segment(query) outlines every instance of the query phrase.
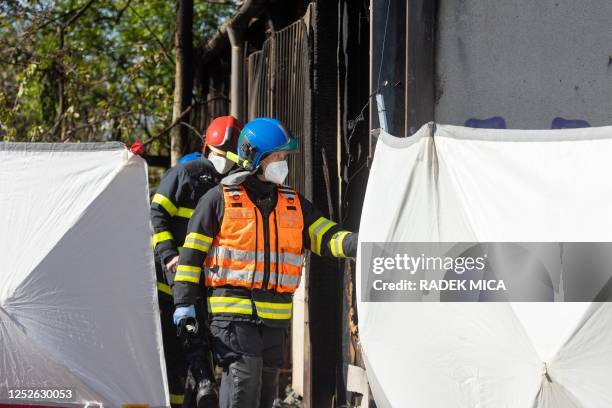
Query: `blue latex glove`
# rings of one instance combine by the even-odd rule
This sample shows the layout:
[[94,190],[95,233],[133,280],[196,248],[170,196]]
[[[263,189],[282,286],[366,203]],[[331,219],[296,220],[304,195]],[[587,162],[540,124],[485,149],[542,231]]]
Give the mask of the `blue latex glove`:
[[190,317],[195,319],[196,317],[195,310],[195,306],[193,305],[189,305],[187,306],[182,306],[176,307],[175,312],[174,310],[173,318],[174,324],[178,327],[180,323],[180,321],[186,318]]

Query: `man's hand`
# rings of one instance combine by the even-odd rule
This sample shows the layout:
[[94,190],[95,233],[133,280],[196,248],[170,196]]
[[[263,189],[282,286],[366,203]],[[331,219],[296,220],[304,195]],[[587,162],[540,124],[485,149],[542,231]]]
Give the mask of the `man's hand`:
[[196,319],[195,306],[193,305],[182,306],[176,307],[173,315],[173,319],[175,326],[179,327],[183,319],[191,318],[195,320]]
[[166,264],[166,269],[171,272],[175,274],[178,266],[179,259],[179,256],[177,255],[170,259]]

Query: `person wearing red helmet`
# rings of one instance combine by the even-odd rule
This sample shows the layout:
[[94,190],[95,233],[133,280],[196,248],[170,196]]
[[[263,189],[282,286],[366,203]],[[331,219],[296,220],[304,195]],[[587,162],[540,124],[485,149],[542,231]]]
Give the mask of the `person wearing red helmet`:
[[[181,164],[169,169],[163,177],[152,199],[151,208],[151,218],[154,231],[153,242],[157,267],[158,290],[164,346],[172,407],[188,406],[187,400],[193,396],[185,394],[185,377],[189,382],[188,372],[191,356],[187,355],[183,342],[178,339],[172,319],[174,309],[172,289],[179,257],[179,249],[184,245],[188,223],[200,198],[208,191],[217,185],[233,166],[233,162],[227,159],[228,153],[233,155],[242,126],[235,117],[223,116],[213,120],[207,129],[202,156],[198,159]],[[214,380],[207,385],[196,379],[200,386],[200,394],[212,401],[213,407],[216,402],[216,392],[213,386]]]
[[[185,247],[180,256],[173,291],[175,304],[174,323],[179,327],[187,320],[207,326],[210,333],[210,347],[222,372],[219,400],[221,408],[272,408],[278,396],[279,377],[287,344],[288,329],[291,323],[293,295],[299,286],[307,250],[319,256],[342,258],[356,257],[358,234],[346,230],[325,216],[307,199],[285,183],[289,171],[287,155],[298,151],[297,141],[279,120],[272,118],[256,118],[245,125],[239,137],[236,158],[242,170],[233,172],[222,180],[219,187],[210,190],[199,202],[189,223]],[[208,310],[207,320],[199,319],[196,308],[206,302]]]
[[232,116],[223,116],[214,120],[207,129],[205,139],[204,154],[208,153],[208,158],[219,173],[224,175],[228,173],[235,163],[227,158],[228,154],[231,158],[235,151],[238,138],[237,138],[242,128],[237,119]]

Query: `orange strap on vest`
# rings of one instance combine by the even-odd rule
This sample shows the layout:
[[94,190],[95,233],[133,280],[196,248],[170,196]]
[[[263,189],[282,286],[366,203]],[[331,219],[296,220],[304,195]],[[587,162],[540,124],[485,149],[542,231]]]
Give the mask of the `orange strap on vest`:
[[[224,197],[224,214],[220,231],[214,239],[206,260],[206,287],[217,287],[227,285],[252,289],[264,289],[264,240],[263,219],[261,213],[250,199],[242,186],[222,186]],[[303,224],[303,217],[301,205],[296,192],[292,188],[279,186],[277,204],[268,218],[270,264],[270,271],[267,289],[281,293],[294,293],[299,284],[304,259],[302,238]]]

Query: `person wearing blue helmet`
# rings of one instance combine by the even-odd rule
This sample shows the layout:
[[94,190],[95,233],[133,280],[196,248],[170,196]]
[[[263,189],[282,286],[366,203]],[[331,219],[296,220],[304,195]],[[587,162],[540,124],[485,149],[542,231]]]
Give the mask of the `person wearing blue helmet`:
[[306,249],[319,256],[354,257],[357,249],[357,234],[345,230],[327,218],[309,201],[284,183],[288,174],[287,155],[297,152],[297,142],[277,119],[257,118],[245,125],[239,136],[236,156],[230,156],[241,168],[223,179],[219,187],[209,190],[199,202],[189,223],[184,247],[180,255],[173,291],[176,309],[173,322],[178,325],[185,319],[195,319],[195,308],[205,301],[209,310],[207,324],[210,331],[212,349],[216,362],[223,370],[219,396],[220,408],[271,408],[278,394],[278,382],[291,320],[293,294],[299,285]]
[[[278,120],[271,118],[258,118],[248,123],[240,134],[238,142],[238,155],[229,155],[234,161],[244,168],[251,171],[259,168],[265,156],[275,152],[295,153],[298,152],[298,145],[296,139],[292,137],[288,131]],[[284,179],[277,183],[281,185]],[[281,163],[275,166],[283,166]]]
[[200,152],[192,152],[190,153],[185,155],[179,159],[178,164],[183,164],[188,163],[194,161],[200,160],[201,156],[202,156]]
[[172,287],[179,257],[179,252],[185,240],[188,223],[199,199],[209,190],[217,186],[220,181],[229,171],[234,164],[225,158],[226,153],[235,150],[238,137],[242,127],[235,117],[223,116],[214,119],[207,128],[204,143],[204,155],[190,154],[183,158],[183,162],[167,171],[152,198],[151,207],[151,219],[154,232],[153,240],[163,343],[167,372],[171,406],[176,407],[206,406],[217,407],[217,393],[214,381],[214,376],[210,369],[200,375],[200,367],[209,367],[207,355],[202,352],[202,347],[193,347],[192,344],[204,343],[205,337],[203,333],[194,338],[182,326],[181,337],[177,337],[177,330],[173,323],[174,303],[172,297]]

